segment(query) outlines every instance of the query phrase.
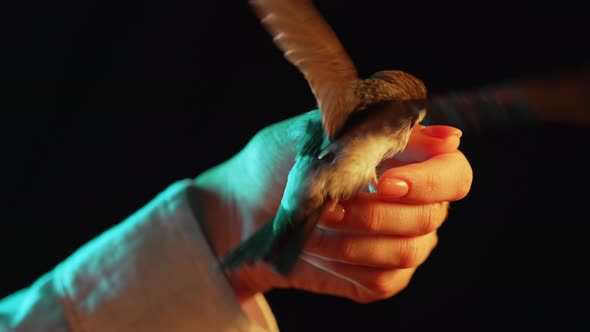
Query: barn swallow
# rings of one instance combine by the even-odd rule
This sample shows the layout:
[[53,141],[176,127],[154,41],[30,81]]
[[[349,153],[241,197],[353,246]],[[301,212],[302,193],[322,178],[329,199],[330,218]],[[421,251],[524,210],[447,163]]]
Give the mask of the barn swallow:
[[419,107],[401,107],[399,101],[426,98],[426,89],[422,81],[408,73],[398,70],[380,71],[368,78],[360,78],[354,65],[331,28],[310,1],[251,0],[250,5],[285,56],[304,75],[314,95],[321,114],[321,121],[309,121],[292,168],[276,215],[256,233],[221,258],[221,268],[229,272],[244,263],[253,264],[262,261],[268,263],[279,273],[285,275],[291,271],[309,236],[325,208],[368,188],[377,183],[377,167],[383,160],[394,156],[405,148],[414,125],[423,119],[426,110]]
[[[359,78],[355,66],[334,32],[310,0],[249,0],[251,7],[286,58],[305,77],[314,96],[321,115],[317,121],[309,120],[304,137],[298,146],[294,164],[291,168],[279,207],[273,219],[248,238],[220,258],[220,267],[228,273],[244,264],[255,264],[263,261],[283,276],[291,272],[310,235],[320,218],[324,209],[363,191],[370,190],[378,182],[377,166],[384,160],[393,157],[404,149],[409,139],[412,128],[430,113],[437,123],[454,125],[463,130],[488,125],[506,126],[535,123],[537,119],[526,98],[543,89],[533,83],[510,88],[489,89],[482,93],[428,98],[426,87],[420,79],[400,70],[383,70],[367,78]],[[570,121],[581,119],[587,123],[589,118],[587,110],[574,107]],[[540,107],[542,117],[563,117],[559,109]],[[583,87],[587,93],[587,84],[576,84]],[[587,74],[582,82],[589,82]]]

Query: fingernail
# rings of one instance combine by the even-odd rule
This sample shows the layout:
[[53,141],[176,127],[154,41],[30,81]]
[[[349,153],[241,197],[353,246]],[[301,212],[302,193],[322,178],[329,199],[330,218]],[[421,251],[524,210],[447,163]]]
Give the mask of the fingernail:
[[421,132],[429,136],[439,138],[447,138],[453,136],[461,137],[462,136],[462,132],[460,129],[448,126],[440,125],[432,125],[434,126],[429,126],[424,128]]
[[409,190],[409,186],[407,182],[401,179],[387,178],[380,182],[378,188],[378,193],[384,196],[393,197],[402,197],[407,194]]
[[343,206],[339,204],[337,204],[332,207],[330,207],[324,211],[324,220],[330,223],[337,223],[343,220],[345,215],[345,210]]

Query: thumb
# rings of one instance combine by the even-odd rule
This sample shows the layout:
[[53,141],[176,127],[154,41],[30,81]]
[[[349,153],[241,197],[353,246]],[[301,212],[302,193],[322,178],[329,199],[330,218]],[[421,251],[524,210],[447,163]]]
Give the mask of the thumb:
[[441,125],[425,126],[418,123],[412,131],[410,139],[404,151],[397,155],[396,159],[403,162],[416,162],[423,161],[440,154],[452,152],[458,149],[462,132],[457,128],[451,126]]

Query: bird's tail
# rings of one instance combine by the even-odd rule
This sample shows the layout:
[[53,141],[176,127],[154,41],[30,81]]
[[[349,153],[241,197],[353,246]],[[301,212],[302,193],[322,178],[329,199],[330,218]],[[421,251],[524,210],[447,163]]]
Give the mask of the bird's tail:
[[312,231],[319,220],[322,209],[319,209],[309,215],[305,221],[292,224],[293,227],[282,237],[277,242],[271,254],[264,260],[274,268],[274,270],[282,275],[286,275],[291,272],[309,238]]
[[244,263],[253,264],[265,258],[271,252],[275,239],[273,227],[273,222],[271,221],[266,224],[250,237],[229,252],[220,259],[220,268],[225,271],[230,272],[234,270]]
[[[227,272],[231,272],[243,264],[253,264],[263,261],[268,264],[278,273],[282,275],[286,275],[291,272],[301,253],[311,232],[319,220],[322,208],[311,214],[305,221],[293,222],[286,220],[275,220],[268,223],[259,230],[220,259],[220,268]],[[275,229],[275,225],[284,227],[281,229]]]

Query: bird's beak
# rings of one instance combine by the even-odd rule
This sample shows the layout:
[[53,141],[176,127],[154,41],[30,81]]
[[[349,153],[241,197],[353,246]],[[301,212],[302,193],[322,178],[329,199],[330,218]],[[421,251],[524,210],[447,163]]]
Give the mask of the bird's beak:
[[418,112],[417,116],[416,116],[414,124],[421,123],[424,119],[426,115],[427,111],[426,108],[421,108]]

